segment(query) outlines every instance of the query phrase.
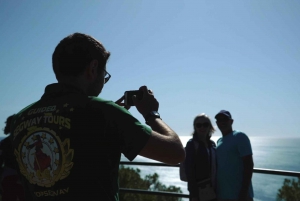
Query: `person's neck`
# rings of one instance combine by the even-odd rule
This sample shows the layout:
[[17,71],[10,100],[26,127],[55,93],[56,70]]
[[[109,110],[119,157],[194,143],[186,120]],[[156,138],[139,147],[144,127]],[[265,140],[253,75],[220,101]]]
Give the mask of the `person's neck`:
[[66,77],[68,78],[64,78],[63,80],[58,81],[58,83],[67,85],[72,86],[76,88],[82,90],[80,91],[86,92],[86,88],[84,83],[79,80],[78,78],[74,77]]
[[228,135],[233,132],[233,129],[232,128],[226,131],[222,132],[222,135],[223,137]]
[[207,141],[206,137],[201,137],[203,136],[199,137],[200,136],[197,137],[198,141],[202,142],[206,145],[207,145]]

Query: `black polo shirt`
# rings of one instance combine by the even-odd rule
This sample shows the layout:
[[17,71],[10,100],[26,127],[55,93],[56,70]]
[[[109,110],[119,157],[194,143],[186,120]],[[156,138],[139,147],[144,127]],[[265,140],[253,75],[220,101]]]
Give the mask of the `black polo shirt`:
[[130,161],[137,156],[148,140],[151,133],[151,129],[143,125],[126,110],[113,102],[94,97],[89,97],[77,88],[62,84],[51,84],[46,87],[45,92],[41,99],[20,111],[15,118],[11,135],[13,142],[14,154],[16,157],[19,169],[26,188],[33,200],[118,200],[118,173],[120,157],[122,152]]

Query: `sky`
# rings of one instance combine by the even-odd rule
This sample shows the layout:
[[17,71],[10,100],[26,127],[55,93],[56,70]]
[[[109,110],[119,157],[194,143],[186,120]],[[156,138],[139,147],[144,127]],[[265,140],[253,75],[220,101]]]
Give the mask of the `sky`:
[[[57,82],[52,69],[52,54],[58,42],[68,35],[77,32],[88,34],[100,41],[111,54],[106,70],[113,76],[104,87],[99,97],[115,101],[121,97],[126,90],[135,90],[144,85],[151,89],[159,103],[159,112],[163,120],[180,136],[192,134],[194,117],[202,112],[208,114],[215,126],[214,116],[222,109],[230,110],[234,120],[233,128],[244,132],[249,136],[300,137],[298,117],[300,113],[300,25],[300,0],[259,0],[243,1],[191,0],[187,1],[171,0],[116,0],[104,1],[88,0],[17,1],[0,0],[0,90],[1,94],[0,105],[0,121],[3,129],[7,117],[39,99],[42,95],[46,85]],[[133,106],[130,111],[140,122],[145,121]],[[222,135],[218,129],[214,135]],[[1,132],[0,137],[5,135]]]

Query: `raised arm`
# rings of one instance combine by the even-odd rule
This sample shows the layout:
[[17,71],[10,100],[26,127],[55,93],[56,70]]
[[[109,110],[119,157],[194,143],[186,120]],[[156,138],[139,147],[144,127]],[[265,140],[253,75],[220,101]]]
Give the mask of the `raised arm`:
[[148,90],[146,86],[143,86],[139,89],[143,91],[143,98],[140,100],[134,97],[133,100],[138,111],[147,119],[147,123],[153,130],[151,135],[148,141],[145,146],[141,151],[139,155],[168,164],[177,164],[183,161],[185,157],[185,151],[181,142],[177,134],[164,122],[160,118],[156,118],[153,116],[148,117],[148,114],[152,111],[158,111],[159,104],[157,100],[155,99],[152,91]]
[[152,159],[169,164],[177,164],[183,161],[185,157],[185,151],[179,138],[177,134],[166,124],[160,119],[158,118],[154,118],[156,119],[150,119],[148,120],[148,124],[152,129],[153,130],[151,135],[148,141],[145,146],[141,151],[139,155]]

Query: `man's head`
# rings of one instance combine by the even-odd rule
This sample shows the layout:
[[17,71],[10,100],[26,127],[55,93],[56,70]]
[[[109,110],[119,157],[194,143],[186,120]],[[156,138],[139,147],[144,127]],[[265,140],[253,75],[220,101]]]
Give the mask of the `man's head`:
[[218,127],[222,133],[223,135],[230,134],[228,133],[232,132],[232,128],[233,120],[229,111],[223,110],[220,111],[220,112],[215,115],[216,123]]
[[52,63],[54,72],[58,81],[58,82],[62,82],[82,76],[84,77],[88,84],[85,83],[86,89],[88,95],[93,95],[97,96],[101,91],[105,82],[103,77],[107,75],[106,68],[106,64],[110,54],[99,41],[88,35],[80,33],[74,33],[64,38],[57,46],[52,56]]

